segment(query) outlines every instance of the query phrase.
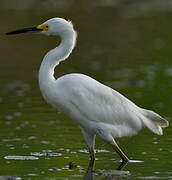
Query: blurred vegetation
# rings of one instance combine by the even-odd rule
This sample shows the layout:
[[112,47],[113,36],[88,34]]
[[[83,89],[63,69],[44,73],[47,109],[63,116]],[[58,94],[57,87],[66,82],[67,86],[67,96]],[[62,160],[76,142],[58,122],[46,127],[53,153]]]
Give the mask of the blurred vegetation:
[[[172,104],[172,98],[171,94],[172,88],[172,64],[171,60],[172,56],[172,39],[171,35],[172,27],[171,23],[172,15],[172,4],[171,0],[144,0],[140,1],[136,0],[97,0],[93,1],[89,0],[85,1],[71,0],[0,0],[0,11],[1,23],[0,34],[1,38],[0,49],[1,54],[0,79],[0,148],[1,152],[0,163],[0,178],[6,176],[18,176],[22,178],[39,179],[45,178],[68,179],[82,178],[86,172],[88,163],[88,152],[79,128],[64,114],[60,113],[44,102],[38,86],[37,75],[41,61],[46,52],[59,44],[60,39],[52,37],[46,37],[39,35],[24,35],[7,37],[5,33],[11,30],[24,27],[29,27],[41,23],[50,18],[57,16],[72,20],[74,26],[78,33],[78,41],[75,49],[70,57],[56,68],[56,77],[72,72],[78,72],[86,74],[117,90],[142,107],[153,110],[159,113],[170,121],[172,116],[171,108]],[[141,178],[147,179],[151,177],[160,178],[171,178],[171,167],[172,151],[171,146],[172,138],[170,128],[164,129],[164,136],[160,137],[153,134],[144,128],[137,136],[126,138],[122,138],[118,140],[119,145],[131,159],[137,159],[144,162],[136,163],[129,163],[125,169],[131,172],[130,179]],[[97,137],[96,146],[97,152],[96,169],[112,169],[118,166],[119,162],[119,158],[108,145]],[[24,156],[37,155],[40,160],[12,160],[4,159],[7,155]],[[69,167],[70,161],[78,167],[71,170]],[[51,153],[61,153],[56,156],[51,156]],[[46,156],[44,152],[49,152],[50,156]],[[101,179],[98,175],[94,179]]]

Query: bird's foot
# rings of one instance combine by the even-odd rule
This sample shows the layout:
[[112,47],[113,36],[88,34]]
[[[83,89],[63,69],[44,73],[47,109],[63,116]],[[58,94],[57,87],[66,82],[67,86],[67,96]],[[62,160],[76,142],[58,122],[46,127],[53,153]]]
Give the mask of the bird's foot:
[[128,157],[127,159],[123,159],[122,162],[117,169],[118,170],[122,170],[127,164],[129,160]]

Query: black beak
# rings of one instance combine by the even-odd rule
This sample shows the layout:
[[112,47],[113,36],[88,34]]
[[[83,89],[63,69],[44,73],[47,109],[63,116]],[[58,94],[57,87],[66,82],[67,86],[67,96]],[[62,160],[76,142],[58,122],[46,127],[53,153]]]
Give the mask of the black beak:
[[8,35],[18,34],[22,33],[31,32],[38,32],[44,30],[36,27],[32,27],[30,28],[26,28],[12,31],[5,33]]

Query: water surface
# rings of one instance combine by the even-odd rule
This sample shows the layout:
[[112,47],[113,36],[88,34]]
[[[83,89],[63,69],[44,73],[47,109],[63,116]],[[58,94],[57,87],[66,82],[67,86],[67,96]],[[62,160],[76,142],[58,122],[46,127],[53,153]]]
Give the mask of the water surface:
[[[58,38],[27,34],[18,36],[6,36],[5,33],[11,30],[34,25],[39,24],[48,19],[55,16],[67,18],[72,20],[75,28],[78,32],[78,38],[77,45],[71,56],[56,69],[56,77],[72,72],[78,72],[86,74],[115,89],[142,107],[154,110],[170,121],[172,116],[172,98],[171,94],[172,90],[172,50],[172,38],[171,34],[172,28],[171,22],[172,14],[172,7],[169,1],[106,1],[93,1],[82,2],[68,1],[15,1],[15,3],[8,0],[1,0],[0,4],[1,26],[0,31],[1,39],[0,48],[1,52],[0,81],[0,150],[1,154],[0,159],[0,179],[39,179],[83,179],[87,171],[89,160],[89,155],[84,141],[78,126],[63,113],[58,112],[46,103],[43,99],[38,86],[37,77],[38,70],[42,59],[46,52],[56,46],[60,42]],[[171,126],[168,128],[164,129],[164,136],[158,136],[152,133],[148,130],[144,129],[136,136],[117,139],[118,144],[131,160],[123,170],[131,173],[123,178],[130,179],[172,179],[172,143]],[[119,156],[104,142],[100,138],[96,138],[96,157],[95,170],[102,170],[101,172],[111,172],[119,166],[120,162]],[[94,179],[107,179],[106,175],[99,173],[94,173]]]

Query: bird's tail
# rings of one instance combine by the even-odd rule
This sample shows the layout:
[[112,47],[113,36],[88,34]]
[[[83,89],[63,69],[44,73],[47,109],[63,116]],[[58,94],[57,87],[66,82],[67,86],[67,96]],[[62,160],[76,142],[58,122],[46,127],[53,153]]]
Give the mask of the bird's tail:
[[140,109],[142,110],[143,119],[142,117],[143,123],[148,129],[149,129],[156,134],[160,135],[164,135],[163,134],[162,128],[167,127],[169,126],[169,122],[165,119],[163,118],[158,114],[152,111],[144,109]]

